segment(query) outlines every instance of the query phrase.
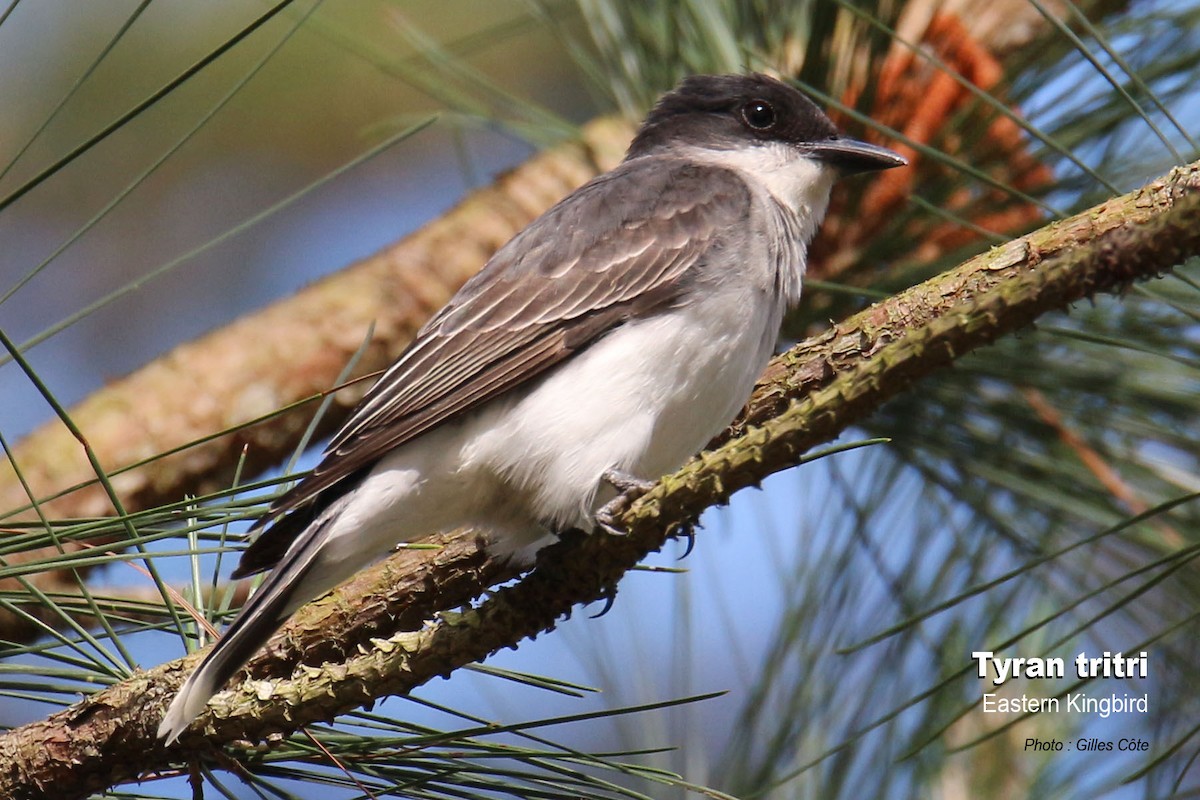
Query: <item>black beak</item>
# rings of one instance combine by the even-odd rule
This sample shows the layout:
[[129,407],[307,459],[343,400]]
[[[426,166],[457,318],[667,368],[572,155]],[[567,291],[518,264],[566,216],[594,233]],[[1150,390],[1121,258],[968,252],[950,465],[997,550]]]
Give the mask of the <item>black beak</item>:
[[892,150],[855,139],[843,137],[838,137],[822,141],[806,143],[805,149],[815,157],[836,167],[845,175],[888,169],[908,165],[907,159]]

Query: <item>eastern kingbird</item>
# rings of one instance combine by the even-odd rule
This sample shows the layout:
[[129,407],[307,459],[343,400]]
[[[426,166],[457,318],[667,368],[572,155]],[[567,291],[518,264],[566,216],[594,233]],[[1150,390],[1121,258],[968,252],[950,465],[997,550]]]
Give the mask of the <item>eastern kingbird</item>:
[[169,742],[180,735],[213,695],[296,609],[389,552],[398,543],[465,526],[486,530],[496,551],[527,553],[550,532],[612,526],[610,510],[601,507],[617,490],[676,470],[735,417],[772,354],[785,310],[799,300],[807,247],[825,213],[835,177],[901,166],[907,161],[888,149],[844,137],[816,105],[797,90],[765,75],[691,76],[656,103],[619,166],[569,195],[513,238],[418,333],[415,340],[363,398],[310,474],[277,499],[254,527],[268,526],[243,554],[234,578],[274,569],[174,699],[157,733]]

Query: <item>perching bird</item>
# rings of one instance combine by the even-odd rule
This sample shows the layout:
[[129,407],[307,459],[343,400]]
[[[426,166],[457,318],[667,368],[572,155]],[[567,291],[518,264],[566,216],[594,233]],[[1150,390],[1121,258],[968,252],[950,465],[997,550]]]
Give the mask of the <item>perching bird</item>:
[[798,90],[764,75],[692,76],[658,101],[618,166],[581,187],[515,236],[418,333],[415,340],[363,398],[311,474],[277,499],[254,527],[268,526],[243,555],[234,578],[274,569],[172,702],[157,734],[169,742],[178,737],[224,684],[295,610],[383,556],[398,543],[466,526],[488,531],[496,551],[519,552],[553,532],[611,526],[611,513],[601,505],[618,488],[653,479],[679,467],[735,417],[773,351],[785,310],[799,300],[808,244],[825,214],[832,184],[837,176],[905,165],[906,161],[890,150],[842,136],[823,112]]

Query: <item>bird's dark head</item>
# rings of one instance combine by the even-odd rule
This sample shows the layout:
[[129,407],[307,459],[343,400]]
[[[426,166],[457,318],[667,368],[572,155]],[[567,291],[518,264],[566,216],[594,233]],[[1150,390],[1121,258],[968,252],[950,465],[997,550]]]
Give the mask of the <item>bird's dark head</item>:
[[647,117],[629,149],[628,158],[680,148],[697,148],[713,151],[742,149],[785,144],[801,156],[835,167],[843,175],[906,165],[906,160],[890,150],[843,136],[822,110],[799,90],[766,75],[747,75],[693,76],[686,78],[673,90],[662,97]]

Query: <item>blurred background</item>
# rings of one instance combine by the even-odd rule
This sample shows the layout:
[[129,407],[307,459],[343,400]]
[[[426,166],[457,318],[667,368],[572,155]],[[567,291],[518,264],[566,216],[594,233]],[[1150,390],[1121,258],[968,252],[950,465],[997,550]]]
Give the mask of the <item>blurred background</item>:
[[[805,304],[788,324],[799,339],[877,298],[927,278],[994,244],[1134,187],[1197,157],[1200,4],[1185,2],[783,2],[779,0],[648,2],[293,2],[84,153],[75,149],[276,6],[260,2],[37,2],[0,7],[0,325],[59,403],[68,406],[169,351],[399,240],[542,149],[572,140],[598,114],[636,118],[684,73],[768,70],[798,80],[850,130],[903,150],[915,164],[905,175],[843,187],[813,257]],[[706,515],[691,554],[679,543],[624,579],[612,610],[583,609],[552,633],[488,660],[488,666],[565,681],[570,693],[465,670],[325,733],[362,784],[295,744],[241,777],[206,770],[206,797],[377,796],[448,797],[698,797],[702,785],[739,797],[1162,797],[1200,794],[1197,571],[1200,403],[1200,269],[1193,262],[1118,299],[1102,296],[970,357],[884,408],[845,440],[885,436],[891,441],[784,472]],[[115,597],[111,632],[45,634],[5,644],[0,725],[37,720],[89,688],[87,652],[113,651],[113,632],[142,667],[184,654],[163,613],[140,606],[153,581],[121,561],[87,574],[92,592]],[[1148,650],[1149,680],[1094,682],[1080,689],[1093,697],[1149,694],[1149,714],[982,714],[971,651],[1033,656]],[[8,357],[0,365],[0,433],[9,447],[56,416],[29,375]],[[181,587],[217,567],[211,541],[201,562],[172,554],[198,542],[181,535],[154,544],[163,580]],[[1026,738],[1145,738],[1150,752],[1036,753],[1024,748]],[[387,764],[357,765],[352,755],[370,730],[398,752]],[[103,796],[187,797],[192,789],[178,777]],[[1048,696],[1080,688],[1067,680],[1012,682],[1002,693]],[[434,114],[436,120],[359,164],[354,160]],[[468,734],[481,720],[515,729],[501,736]],[[29,600],[27,585],[4,589],[5,609]],[[432,730],[452,732],[434,745],[404,744]],[[862,649],[853,646],[898,624],[896,635]]]

